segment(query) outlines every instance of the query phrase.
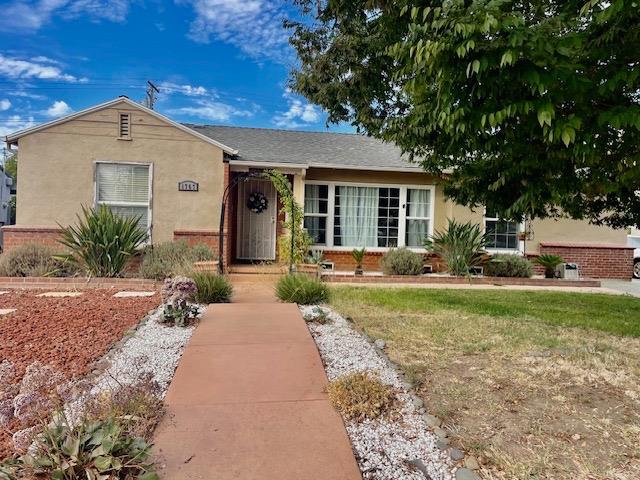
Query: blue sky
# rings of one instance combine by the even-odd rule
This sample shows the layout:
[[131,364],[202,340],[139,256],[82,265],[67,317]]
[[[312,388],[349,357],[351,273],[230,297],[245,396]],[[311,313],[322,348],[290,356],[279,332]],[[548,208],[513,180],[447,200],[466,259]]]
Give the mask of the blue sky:
[[[287,43],[287,32],[281,26],[282,18],[295,14],[288,3],[269,0],[179,0],[162,2],[153,0],[56,0],[22,1],[14,0],[0,3],[0,136],[79,110],[121,95],[126,95],[135,100],[143,99],[147,79],[154,81],[162,89],[155,109],[178,121],[307,130],[325,130],[325,116],[319,108],[286,90],[286,80],[296,57]],[[332,126],[332,130],[346,131],[350,128]]]

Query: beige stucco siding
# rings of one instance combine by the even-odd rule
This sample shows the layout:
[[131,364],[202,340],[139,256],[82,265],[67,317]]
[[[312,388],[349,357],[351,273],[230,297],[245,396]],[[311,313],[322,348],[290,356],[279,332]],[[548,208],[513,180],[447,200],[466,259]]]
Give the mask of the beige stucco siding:
[[[174,229],[192,229],[217,230],[224,179],[223,153],[221,149],[195,137],[142,111],[125,105],[121,108],[107,108],[20,138],[19,143],[19,174],[21,183],[17,198],[17,226],[54,226],[58,223],[65,225],[73,223],[81,205],[92,206],[94,201],[94,168],[97,161],[149,163],[153,165],[152,210],[153,242],[172,240]],[[118,112],[128,111],[132,114],[130,141],[117,139]],[[184,179],[199,182],[199,192],[178,192],[177,183]]]
[[533,239],[525,244],[527,253],[538,253],[540,242],[556,242],[571,243],[594,244],[610,244],[625,245],[627,240],[627,234],[625,229],[614,229],[607,227],[590,224],[586,221],[576,220],[563,218],[559,219],[538,219],[531,222],[531,228],[533,232]]

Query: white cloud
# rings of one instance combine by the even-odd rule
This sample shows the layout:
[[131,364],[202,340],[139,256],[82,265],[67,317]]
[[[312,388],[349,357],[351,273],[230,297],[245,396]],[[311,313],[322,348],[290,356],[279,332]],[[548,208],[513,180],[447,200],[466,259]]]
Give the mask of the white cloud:
[[73,111],[66,102],[60,100],[55,102],[44,112],[47,116],[54,117],[60,117],[68,114]]
[[38,62],[33,60],[25,60],[6,56],[0,53],[0,76],[3,76],[14,79],[36,79],[55,80],[69,82],[83,82],[88,80],[85,78],[79,78],[64,72],[57,66],[53,65],[49,62]]
[[11,108],[11,102],[7,99],[1,99],[0,102],[0,111],[5,111]]
[[287,111],[276,114],[273,118],[273,123],[280,128],[288,128],[293,129],[302,127],[317,123],[321,120],[321,112],[319,108],[307,102],[295,97],[287,89],[283,96],[287,101],[289,107]]
[[166,82],[161,82],[158,86],[160,90],[161,94],[172,94],[176,93],[194,97],[197,96],[205,96],[209,94],[209,91],[205,87],[201,86],[194,86],[187,84],[180,84],[164,81]]
[[209,121],[222,122],[228,122],[234,117],[249,117],[253,115],[254,111],[239,109],[228,104],[218,101],[210,99],[205,100],[198,100],[194,106],[187,106],[169,110],[170,114],[184,115]]
[[285,16],[282,3],[274,0],[178,0],[178,3],[185,3],[192,6],[196,15],[190,26],[189,38],[201,43],[208,43],[212,36],[216,39],[233,45],[241,50],[245,54],[256,59],[269,58],[273,60],[286,63],[291,56],[291,51],[288,45],[288,35],[282,26],[282,21]]
[[36,124],[32,116],[25,118],[18,115],[12,115],[7,120],[0,122],[0,137],[3,137],[9,134],[28,128],[35,126]]
[[36,31],[51,20],[54,15],[58,15],[66,19],[70,19],[82,16],[95,21],[103,19],[110,21],[119,22],[125,19],[129,8],[130,0],[38,0],[34,1],[22,0],[13,0],[3,6],[3,20],[0,24],[0,30],[9,31]]

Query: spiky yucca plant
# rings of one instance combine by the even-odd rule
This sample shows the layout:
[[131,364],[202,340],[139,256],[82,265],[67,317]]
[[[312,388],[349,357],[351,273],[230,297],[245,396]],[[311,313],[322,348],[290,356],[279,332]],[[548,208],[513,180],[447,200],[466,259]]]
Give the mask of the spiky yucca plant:
[[141,217],[124,217],[114,214],[112,210],[102,204],[96,208],[90,208],[82,207],[82,215],[77,215],[77,224],[66,227],[60,226],[62,230],[60,242],[71,252],[60,257],[77,265],[93,276],[106,277],[115,277],[121,274],[127,263],[147,237],[147,232],[137,225]]
[[487,240],[486,236],[482,231],[479,225],[470,222],[464,223],[460,223],[450,219],[446,231],[436,231],[432,238],[426,240],[425,244],[425,248],[431,252],[436,254],[446,263],[448,271],[453,275],[460,276],[467,276],[472,268],[481,265],[484,257]]

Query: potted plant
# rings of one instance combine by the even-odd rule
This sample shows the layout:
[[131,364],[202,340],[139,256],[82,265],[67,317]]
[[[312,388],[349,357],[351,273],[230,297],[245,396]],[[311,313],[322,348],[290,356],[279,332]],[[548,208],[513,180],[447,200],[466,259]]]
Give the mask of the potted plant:
[[324,259],[322,250],[311,250],[308,255],[304,259],[304,263],[298,264],[296,266],[296,271],[299,273],[304,273],[309,274],[313,276],[319,276],[321,264]]
[[558,255],[554,254],[543,254],[539,256],[533,261],[538,264],[544,267],[545,271],[545,278],[555,278],[556,274],[555,270],[558,265],[564,263],[564,259]]
[[354,249],[352,252],[352,256],[356,264],[356,267],[354,273],[355,275],[359,276],[363,275],[363,270],[362,263],[366,252],[365,248],[360,248],[362,249]]

